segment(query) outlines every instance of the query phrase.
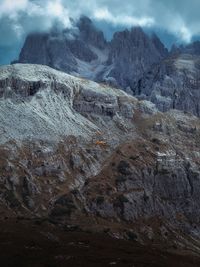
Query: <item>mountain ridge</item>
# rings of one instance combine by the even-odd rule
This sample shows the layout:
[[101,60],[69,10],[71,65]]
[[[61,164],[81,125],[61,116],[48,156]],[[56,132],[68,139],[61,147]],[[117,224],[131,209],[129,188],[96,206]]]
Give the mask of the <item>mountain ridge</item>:
[[200,66],[199,62],[200,54],[200,42],[198,41],[188,45],[179,47],[173,46],[169,53],[158,37],[154,34],[150,37],[139,27],[135,27],[129,30],[120,31],[115,33],[111,41],[106,41],[103,33],[95,27],[89,18],[82,16],[78,22],[73,22],[74,28],[61,31],[57,29],[49,33],[43,34],[31,34],[27,38],[20,54],[18,63],[26,63],[43,64],[76,76],[107,84],[122,89],[126,92],[140,99],[152,101],[160,111],[167,111],[171,109],[178,109],[200,116],[199,107],[200,96],[199,92],[200,86]]
[[[143,32],[142,28],[138,27],[133,28],[130,30],[125,30],[114,34],[113,39],[109,42],[106,41],[102,31],[100,31],[95,27],[90,19],[84,16],[82,16],[78,22],[73,24],[76,30],[69,31],[71,30],[56,31],[44,34],[30,34],[27,38],[20,54],[18,62],[23,63],[43,64],[70,73],[74,75],[92,79],[99,82],[107,82],[123,88],[130,87],[132,88],[135,82],[131,80],[134,76],[136,81],[142,77],[143,72],[150,68],[153,63],[156,63],[167,54],[167,50],[161,43],[157,36],[150,37]],[[128,74],[126,65],[128,57],[129,59],[130,67],[128,67]],[[136,75],[132,72],[139,68]],[[121,76],[125,76],[122,80],[119,76],[119,71]],[[87,73],[93,73],[90,78]],[[149,60],[145,55],[149,54]],[[101,65],[100,71],[99,69],[99,65]],[[117,68],[119,64],[121,67]],[[127,82],[124,81],[128,78]]]

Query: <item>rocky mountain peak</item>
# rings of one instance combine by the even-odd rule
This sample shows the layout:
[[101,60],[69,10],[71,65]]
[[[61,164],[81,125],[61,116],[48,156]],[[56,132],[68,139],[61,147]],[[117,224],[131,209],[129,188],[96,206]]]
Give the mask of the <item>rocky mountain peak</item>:
[[151,38],[153,42],[154,45],[163,57],[164,57],[168,55],[168,51],[167,48],[165,48],[164,44],[163,44],[155,33],[154,33]]
[[128,47],[129,45],[129,48],[139,47],[140,45],[144,46],[149,40],[148,37],[143,31],[141,27],[134,27],[130,30],[126,29],[126,30],[119,32],[117,32],[115,33],[111,42],[111,46],[116,46],[116,45],[124,49]]
[[[36,64],[50,64],[50,59],[48,54],[47,53],[47,46],[48,34],[44,33],[33,33],[29,35],[28,35],[26,39],[23,47],[19,56],[21,62],[25,63],[29,63],[30,62]],[[38,51],[38,53],[35,52]]]
[[120,32],[115,33],[110,45],[110,51],[109,56],[108,63],[113,65],[113,67],[109,74],[109,75],[115,79],[117,84],[124,88],[129,87],[134,95],[137,88],[140,80],[146,72],[150,69],[153,64],[160,62],[162,58],[166,57],[166,51],[159,41],[152,40],[140,27],[136,27],[129,30],[127,30]]
[[138,26],[139,27],[132,27],[130,31],[130,37],[133,42],[133,44],[137,46],[141,45],[142,42],[144,44],[148,42],[149,38],[147,34],[145,34],[142,28]]
[[82,16],[78,22],[77,25],[80,31],[80,38],[87,43],[93,45],[98,48],[103,49],[105,48],[107,42],[105,40],[103,32],[97,29],[94,25],[92,21],[88,17],[84,16]]
[[[117,86],[126,89],[126,87],[130,87],[133,93],[135,87],[143,72],[147,70],[151,65],[163,58],[165,54],[161,49],[164,49],[158,39],[154,42],[143,32],[142,28],[138,27],[115,33],[111,42],[109,43],[106,41],[102,31],[98,30],[90,19],[83,15],[78,22],[73,22],[74,29],[66,29],[60,34],[57,35],[51,31],[45,38],[41,38],[39,34],[37,39],[37,34],[28,36],[19,57],[19,62],[24,63],[37,63],[45,64],[60,70],[80,76],[90,78],[94,80],[106,82],[111,81]],[[38,45],[42,48],[38,57],[37,54]],[[125,67],[127,68],[122,68],[127,61],[130,64]]]
[[131,29],[115,33],[110,43],[106,41],[102,31],[98,30],[90,19],[83,15],[77,22],[73,21],[74,29],[66,29],[62,32],[56,33],[51,32],[44,37],[36,34],[32,34],[27,37],[18,62],[25,63],[32,63],[48,65],[54,68],[59,69],[71,74],[92,79],[94,80],[108,83],[124,89],[130,88],[127,90],[134,95],[137,90],[138,82],[151,66],[159,61],[167,55],[166,50],[158,38],[151,39],[140,27],[135,27]]

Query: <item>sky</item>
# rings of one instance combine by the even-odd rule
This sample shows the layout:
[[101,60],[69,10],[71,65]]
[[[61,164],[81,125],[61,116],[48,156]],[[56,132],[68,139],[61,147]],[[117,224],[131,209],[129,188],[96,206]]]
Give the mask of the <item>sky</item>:
[[199,14],[200,6],[200,0],[110,0],[0,0],[0,64],[8,64],[12,60],[17,58],[26,36],[31,32],[44,31],[48,31],[55,23],[62,28],[71,28],[70,18],[78,19],[81,15],[85,15],[91,18],[105,33],[108,38],[113,34],[113,31],[134,26],[140,26],[150,31],[154,30],[160,34],[161,38],[168,47],[173,42],[184,43],[188,43],[198,36],[200,36],[200,18]]

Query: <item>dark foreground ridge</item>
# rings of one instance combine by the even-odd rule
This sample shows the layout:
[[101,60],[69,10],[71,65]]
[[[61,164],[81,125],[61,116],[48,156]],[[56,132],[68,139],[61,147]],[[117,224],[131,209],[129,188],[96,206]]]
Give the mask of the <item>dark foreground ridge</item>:
[[146,247],[142,246],[135,242],[114,239],[104,234],[87,233],[79,231],[71,232],[65,229],[60,229],[49,223],[44,221],[32,220],[24,220],[16,219],[14,220],[8,220],[0,221],[0,252],[1,266],[12,267],[20,266],[21,267],[62,267],[66,266],[75,267],[83,266],[92,267],[104,267],[109,266],[126,267],[173,267],[177,266],[182,267],[195,267],[200,266],[200,258],[188,255],[183,252],[179,251],[179,255],[175,249],[170,253],[151,246]]

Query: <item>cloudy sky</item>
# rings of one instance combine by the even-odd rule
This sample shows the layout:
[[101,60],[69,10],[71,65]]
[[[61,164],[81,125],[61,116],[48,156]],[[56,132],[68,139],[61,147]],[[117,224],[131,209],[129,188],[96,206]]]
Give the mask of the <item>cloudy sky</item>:
[[70,27],[70,17],[77,18],[82,14],[86,15],[93,19],[106,32],[112,33],[112,30],[125,27],[130,27],[135,25],[139,25],[150,30],[155,29],[160,32],[164,39],[171,38],[179,42],[188,43],[195,37],[200,35],[200,18],[199,14],[200,6],[200,0],[111,0],[0,0],[0,64],[5,64],[16,58],[23,43],[25,36],[32,31],[45,31],[51,28],[54,23],[58,23],[62,27]]

